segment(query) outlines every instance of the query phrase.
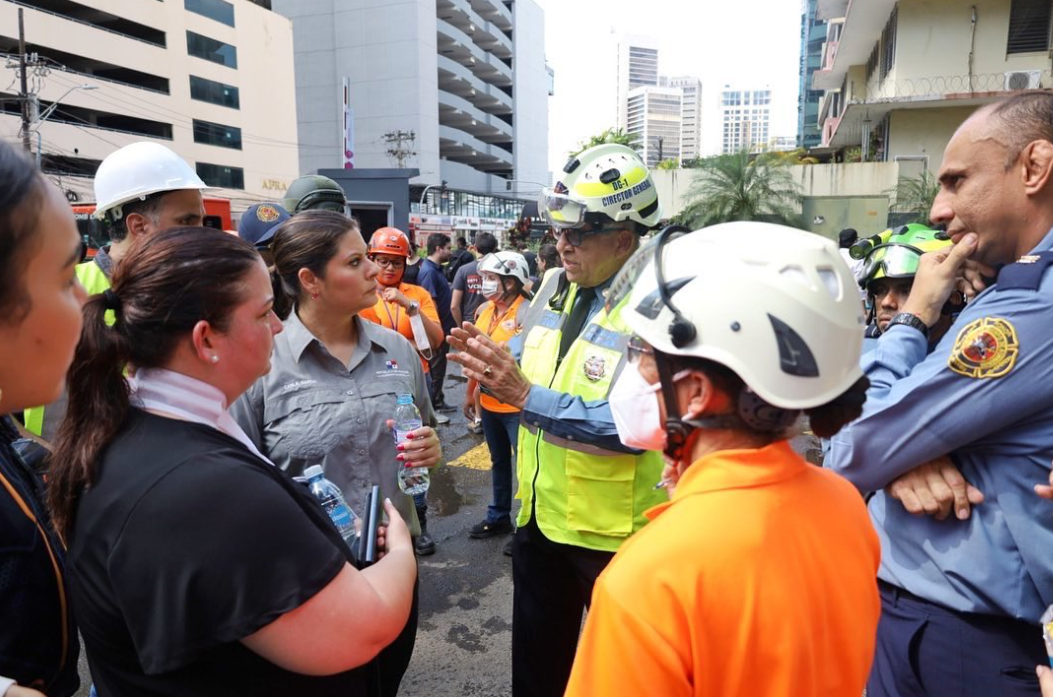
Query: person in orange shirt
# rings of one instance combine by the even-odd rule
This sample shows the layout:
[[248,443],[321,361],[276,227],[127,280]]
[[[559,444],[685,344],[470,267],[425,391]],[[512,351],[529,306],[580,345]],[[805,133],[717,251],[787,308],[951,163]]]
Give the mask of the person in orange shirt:
[[621,442],[643,450],[664,450],[668,462],[662,481],[672,500],[648,511],[649,524],[623,545],[598,580],[566,694],[570,697],[633,695],[748,697],[860,697],[873,657],[880,605],[876,576],[881,548],[855,487],[832,472],[808,465],[787,442],[803,411],[817,436],[830,436],[861,413],[868,382],[857,365],[863,319],[852,276],[833,243],[810,233],[765,223],[738,222],[680,236],[670,227],[628,262],[608,293],[608,305],[624,304],[623,317],[635,334],[609,400]]
[[[409,340],[418,350],[430,394],[431,390],[428,360],[433,350],[441,346],[445,339],[435,304],[429,292],[422,287],[402,282],[410,254],[410,243],[406,234],[396,228],[386,227],[375,231],[370,240],[367,252],[369,259],[379,266],[377,300],[375,305],[360,312],[359,317],[394,330]],[[415,541],[415,552],[421,556],[435,554],[435,543],[427,529],[427,512],[426,494],[419,494],[413,497],[421,528],[421,534]],[[421,321],[423,332],[420,343],[415,338],[413,323],[418,317]],[[436,421],[440,424],[449,423],[449,417],[436,413]],[[427,343],[427,351],[422,347],[422,343]]]
[[[475,404],[478,400],[483,431],[490,454],[493,496],[485,519],[469,529],[469,537],[479,539],[508,534],[514,530],[511,520],[512,482],[512,461],[517,447],[520,412],[518,408],[505,404],[488,394],[478,394],[479,386],[475,380],[469,380],[464,414],[470,419],[474,419]],[[478,310],[475,326],[496,343],[502,345],[520,332],[524,313],[529,306],[529,295],[524,289],[527,282],[528,265],[523,255],[516,252],[501,251],[489,254],[479,261],[478,268],[481,278],[481,293],[487,300]]]

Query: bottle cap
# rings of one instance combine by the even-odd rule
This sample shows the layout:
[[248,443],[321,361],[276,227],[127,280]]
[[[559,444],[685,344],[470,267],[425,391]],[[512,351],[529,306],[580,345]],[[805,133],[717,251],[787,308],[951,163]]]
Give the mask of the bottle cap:
[[324,475],[324,471],[322,466],[318,464],[307,467],[304,471],[304,476],[309,479],[312,479]]
[[413,402],[412,395],[406,394],[398,394],[397,397],[397,405],[412,404]]

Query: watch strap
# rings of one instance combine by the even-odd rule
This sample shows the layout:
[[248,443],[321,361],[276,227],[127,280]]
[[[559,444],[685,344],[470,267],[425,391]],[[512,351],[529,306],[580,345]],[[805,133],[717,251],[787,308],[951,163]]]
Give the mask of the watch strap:
[[896,315],[891,319],[888,326],[901,325],[911,327],[919,331],[927,339],[929,335],[929,328],[920,318],[913,314],[904,312]]

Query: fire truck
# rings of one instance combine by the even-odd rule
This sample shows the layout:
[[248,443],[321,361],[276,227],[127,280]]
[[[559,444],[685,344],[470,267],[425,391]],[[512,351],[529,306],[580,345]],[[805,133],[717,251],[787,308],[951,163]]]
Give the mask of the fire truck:
[[[72,204],[72,208],[79,231],[85,244],[87,258],[93,258],[97,250],[109,243],[109,236],[104,223],[94,217],[96,203],[79,203]],[[234,229],[231,214],[231,205],[228,199],[204,197],[205,217],[202,225],[220,230],[230,231]]]

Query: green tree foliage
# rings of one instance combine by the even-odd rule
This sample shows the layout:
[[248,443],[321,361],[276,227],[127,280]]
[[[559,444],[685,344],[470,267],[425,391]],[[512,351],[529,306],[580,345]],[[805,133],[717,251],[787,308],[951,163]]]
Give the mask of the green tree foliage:
[[752,157],[747,149],[736,153],[706,158],[698,165],[703,172],[692,185],[687,194],[688,204],[676,218],[676,222],[695,229],[726,222],[739,221],[764,221],[805,228],[797,211],[802,198],[799,187],[783,161],[768,152]]
[[679,169],[680,166],[678,160],[674,158],[669,158],[658,163],[655,169],[664,170],[674,170]]
[[807,165],[820,164],[817,158],[810,156],[805,148],[799,148],[789,151],[780,151],[771,153],[781,164],[792,165]]
[[584,141],[580,142],[577,149],[569,153],[569,158],[574,158],[582,152],[594,146],[606,144],[618,144],[630,147],[635,147],[637,139],[637,135],[628,133],[619,128],[608,128],[599,134],[595,135]]
[[939,182],[926,169],[918,176],[900,178],[896,186],[885,193],[894,199],[893,211],[897,213],[911,214],[916,218],[907,222],[924,224],[928,225],[930,212],[935,198],[939,191]]

